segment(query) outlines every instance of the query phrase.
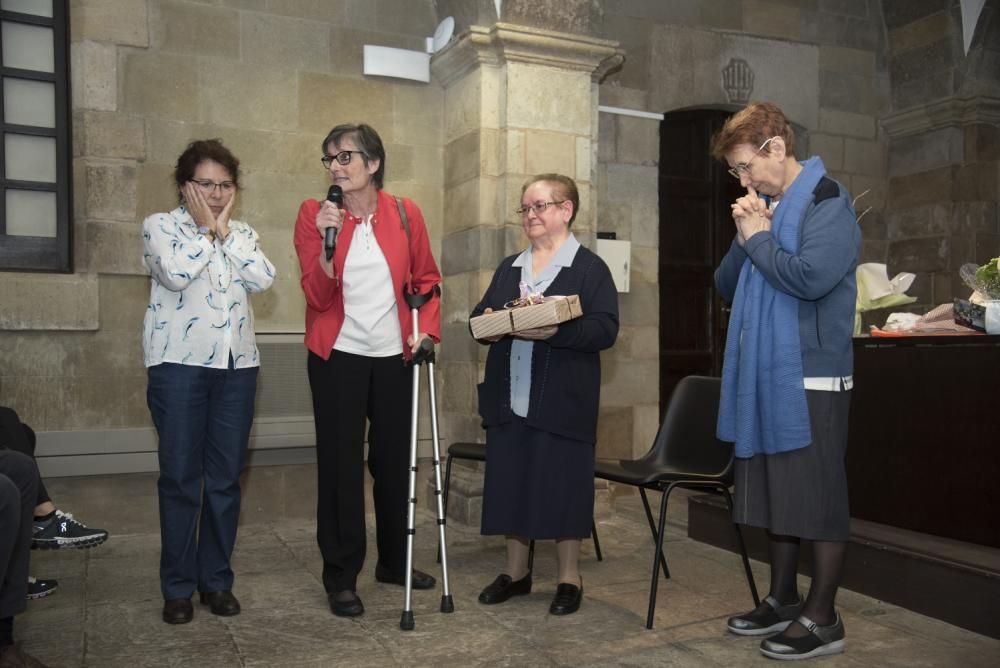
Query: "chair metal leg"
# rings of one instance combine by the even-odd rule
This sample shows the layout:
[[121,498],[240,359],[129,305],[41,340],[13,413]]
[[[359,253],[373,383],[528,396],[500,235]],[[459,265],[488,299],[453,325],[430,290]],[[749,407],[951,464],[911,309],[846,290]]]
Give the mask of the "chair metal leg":
[[661,501],[658,528],[656,532],[655,551],[652,569],[651,584],[646,629],[652,629],[654,617],[658,585],[659,577],[660,562],[663,555],[663,542],[665,530],[665,525],[666,511],[669,495],[675,484],[670,484],[663,492]]
[[[444,517],[447,518],[448,503],[450,487],[451,471],[453,455],[449,454],[447,458],[445,479],[443,485],[442,498],[444,513]],[[440,540],[437,551],[437,563],[441,562],[441,547]]]
[[[749,563],[748,554],[739,524],[734,521],[733,524],[742,559],[743,565],[754,603],[755,607],[760,606],[760,601],[752,571]],[[721,490],[726,500],[731,517],[733,517],[734,507],[730,492],[727,488],[721,486]]]
[[[653,538],[656,543],[658,535],[645,491],[645,488],[639,487],[640,494],[643,502],[645,512]],[[665,556],[662,552],[660,561],[665,579],[669,579],[670,575]]]
[[535,547],[535,540],[531,539],[529,542],[528,566],[529,574],[533,569],[533,563]]
[[592,520],[592,539],[593,539],[596,556],[598,561],[603,561],[603,558],[599,540],[596,527],[596,521]]

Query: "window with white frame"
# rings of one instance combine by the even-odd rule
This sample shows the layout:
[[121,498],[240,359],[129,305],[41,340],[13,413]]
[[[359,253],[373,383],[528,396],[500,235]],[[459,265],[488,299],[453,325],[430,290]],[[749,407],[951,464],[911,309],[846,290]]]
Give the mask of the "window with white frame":
[[0,266],[1,270],[72,272],[70,191],[71,159],[68,71],[67,0],[0,0],[0,130]]

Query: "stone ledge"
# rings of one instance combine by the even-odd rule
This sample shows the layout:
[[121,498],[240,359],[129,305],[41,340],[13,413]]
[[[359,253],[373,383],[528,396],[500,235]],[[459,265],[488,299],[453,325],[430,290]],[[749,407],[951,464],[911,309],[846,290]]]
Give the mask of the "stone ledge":
[[966,98],[958,98],[954,97],[936,101],[914,108],[889,114],[880,120],[880,124],[890,138],[896,138],[914,135],[951,126],[961,126],[982,124],[989,125],[1000,125],[1000,98],[983,96]]

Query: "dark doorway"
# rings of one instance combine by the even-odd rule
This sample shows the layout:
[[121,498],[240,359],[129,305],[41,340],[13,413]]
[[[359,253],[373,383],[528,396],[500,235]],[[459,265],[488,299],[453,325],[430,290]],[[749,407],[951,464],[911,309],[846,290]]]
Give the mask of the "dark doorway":
[[662,121],[660,135],[659,208],[660,409],[661,415],[677,382],[686,375],[720,375],[726,332],[726,316],[712,284],[714,270],[731,243],[734,230],[729,207],[743,192],[737,180],[728,175],[724,164],[712,159],[709,153],[711,139],[732,112],[723,110],[688,110],[668,113]]

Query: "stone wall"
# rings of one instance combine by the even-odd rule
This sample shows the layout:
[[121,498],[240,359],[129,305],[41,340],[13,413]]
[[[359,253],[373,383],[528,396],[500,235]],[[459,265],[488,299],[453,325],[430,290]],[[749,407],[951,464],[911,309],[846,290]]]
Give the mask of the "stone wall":
[[442,225],[442,94],[438,85],[362,77],[363,43],[420,50],[437,23],[432,0],[218,0],[211,2],[172,0],[72,0],[70,9],[74,176],[74,275],[4,273],[0,292],[0,403],[13,406],[39,431],[148,427],[140,331],[150,284],[143,267],[139,227],[143,216],[177,206],[170,173],[176,158],[192,138],[221,137],[242,162],[243,187],[236,216],[254,225],[280,277],[272,289],[253,299],[259,332],[302,332],[304,307],[291,235],[300,200],[323,196],[328,185],[320,162],[320,142],[330,128],[339,122],[366,121],[378,129],[387,147],[387,191],[415,198],[427,219],[435,252],[439,256]]
[[1000,2],[987,0],[968,54],[964,52],[960,6],[956,0],[882,1],[889,38],[888,58],[892,81],[891,110],[882,121],[890,140],[888,165],[889,195],[885,219],[889,272],[908,271],[918,274],[911,292],[919,300],[908,309],[920,313],[956,297],[967,297],[971,291],[961,281],[956,271],[966,262],[981,264],[1000,253],[1000,214],[996,203],[1000,194]]

